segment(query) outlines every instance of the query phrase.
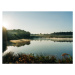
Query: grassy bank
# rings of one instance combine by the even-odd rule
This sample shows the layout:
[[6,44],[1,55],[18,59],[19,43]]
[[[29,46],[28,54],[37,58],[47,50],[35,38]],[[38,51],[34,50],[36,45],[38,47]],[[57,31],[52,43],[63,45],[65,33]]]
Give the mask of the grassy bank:
[[17,40],[10,40],[10,42],[15,43],[27,42],[31,40],[27,39],[19,39]]
[[14,53],[11,53],[11,52],[2,57],[3,59],[3,64],[23,64],[27,63],[25,64],[32,63],[37,64],[35,63],[39,64],[37,63],[44,63],[42,64],[47,63],[53,63],[51,64],[56,63],[54,64],[58,63],[56,64],[60,63],[64,64],[63,63],[65,64],[66,63],[70,64],[69,63],[73,64],[72,63],[72,57],[68,54],[64,53],[63,55],[62,53],[62,59],[58,59],[54,56],[42,56],[44,55],[37,56],[39,55],[35,56],[33,55],[35,54],[28,54],[30,55],[23,54],[19,54],[16,56],[15,57]]
[[17,46],[18,47],[26,45],[24,44],[29,45],[30,44],[30,40],[28,39],[19,39],[17,40],[12,40],[8,41],[10,42],[12,46]]

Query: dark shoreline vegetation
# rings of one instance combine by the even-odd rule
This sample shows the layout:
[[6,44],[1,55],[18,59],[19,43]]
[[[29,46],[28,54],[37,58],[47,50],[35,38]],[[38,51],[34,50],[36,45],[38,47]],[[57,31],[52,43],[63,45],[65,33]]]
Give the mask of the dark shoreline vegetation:
[[[64,54],[62,57],[62,59],[57,59],[57,57],[53,56],[49,57],[51,56],[42,56],[44,55],[37,56],[39,55],[35,56],[33,55],[35,54],[28,54],[30,55],[24,54],[18,54],[18,56],[14,56],[14,53],[10,53],[12,52],[9,53],[4,56],[2,56],[3,60],[3,63],[73,63],[72,56],[71,56],[68,54]],[[2,49],[3,53],[6,49],[7,47],[7,41],[15,40],[22,39],[27,39],[42,38],[73,38],[73,32],[56,32],[49,34],[40,34],[42,33],[38,34],[29,34],[31,33],[23,30],[17,29],[18,30],[13,29],[15,30],[7,30],[4,26],[2,29],[4,30],[2,30],[3,34],[2,37],[3,35],[3,51]],[[22,45],[29,44],[30,44],[30,41],[25,42],[27,41],[24,42],[23,40]],[[18,46],[19,47],[21,43],[21,42],[17,43],[14,43],[14,46]],[[57,41],[59,40],[54,40]],[[60,41],[62,41],[61,39]],[[12,46],[12,43],[11,44]]]
[[34,54],[27,54],[29,55],[25,54],[17,54],[15,57],[14,53],[10,52],[8,53],[1,58],[3,58],[3,62],[2,60],[3,64],[26,64],[30,63],[35,64],[42,64],[40,63],[44,64],[48,63],[47,64],[49,63],[56,64],[72,64],[73,62],[72,57],[68,54],[64,53],[63,55],[62,53],[62,59],[58,59],[54,56],[47,56],[39,55],[41,56],[38,55],[34,56]]
[[73,38],[73,32],[56,32],[49,34],[41,34],[43,33],[37,34],[32,34],[29,32],[19,29],[7,30],[4,26],[3,29],[3,39],[4,41],[9,40],[7,41],[12,40],[23,39],[27,39],[40,38]]
[[55,33],[47,34],[41,34],[43,33],[37,34],[31,34],[31,38],[73,38],[73,32],[53,32]]

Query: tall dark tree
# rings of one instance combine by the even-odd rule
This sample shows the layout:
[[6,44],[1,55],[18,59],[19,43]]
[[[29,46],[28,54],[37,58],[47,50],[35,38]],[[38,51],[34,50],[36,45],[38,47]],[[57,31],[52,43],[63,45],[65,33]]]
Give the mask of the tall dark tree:
[[2,27],[2,34],[3,32],[2,36],[3,46],[2,44],[3,50],[2,49],[3,53],[6,49],[7,47],[7,31],[5,27]]

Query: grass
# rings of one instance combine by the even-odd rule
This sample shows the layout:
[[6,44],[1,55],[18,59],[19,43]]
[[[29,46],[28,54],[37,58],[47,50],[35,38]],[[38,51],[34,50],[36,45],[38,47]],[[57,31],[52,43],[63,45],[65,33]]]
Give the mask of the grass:
[[17,40],[10,40],[10,42],[15,43],[27,42],[31,41],[28,39],[19,39]]
[[65,64],[69,63],[67,64],[72,64],[73,61],[71,56],[69,55],[65,56],[67,55],[63,55],[62,58],[63,59],[58,59],[54,56],[44,56],[42,55],[38,56],[40,55],[34,56],[34,54],[27,54],[29,55],[23,54],[19,54],[16,56],[15,57],[14,53],[10,52],[8,53],[4,56],[1,58],[3,58],[3,62],[2,60],[3,64],[26,64],[30,63],[37,64],[35,63],[39,64],[43,63],[44,64],[49,63],[53,64],[56,63],[54,64],[59,63],[63,63],[61,64],[65,63],[63,64],[67,63]]
[[12,46],[17,46],[18,47],[22,46],[26,44],[29,45],[30,44],[30,40],[28,39],[20,39],[18,40],[10,40],[10,42],[14,45]]

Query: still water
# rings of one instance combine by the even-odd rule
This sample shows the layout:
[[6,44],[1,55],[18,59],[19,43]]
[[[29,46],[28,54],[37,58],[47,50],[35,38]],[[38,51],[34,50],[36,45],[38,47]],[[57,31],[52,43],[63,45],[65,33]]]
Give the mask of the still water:
[[17,44],[19,45],[10,44],[6,47],[8,48],[3,52],[3,56],[4,55],[10,52],[14,52],[14,54],[15,54],[19,53],[17,54],[24,53],[22,54],[26,53],[24,54],[30,54],[31,53],[35,55],[41,55],[41,54],[45,56],[48,55],[53,55],[59,58],[61,58],[61,56],[63,53],[67,53],[71,55],[72,57],[73,53],[73,42],[63,42],[57,41],[59,42],[55,41],[57,42],[49,40],[47,40],[43,39],[43,40],[36,39],[38,40],[32,40],[28,43],[26,45],[26,43],[22,45],[21,43],[21,45]]

